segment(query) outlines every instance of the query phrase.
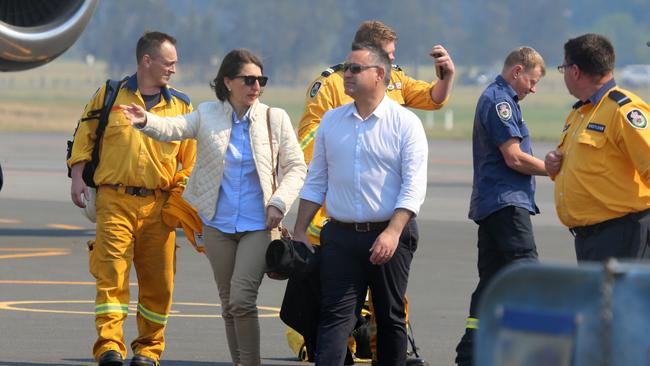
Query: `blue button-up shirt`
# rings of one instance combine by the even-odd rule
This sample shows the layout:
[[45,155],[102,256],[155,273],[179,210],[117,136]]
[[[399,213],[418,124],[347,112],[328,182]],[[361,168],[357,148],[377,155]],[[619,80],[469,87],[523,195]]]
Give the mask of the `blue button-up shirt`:
[[540,213],[534,201],[535,181],[533,176],[520,173],[508,167],[498,147],[508,140],[514,138],[519,139],[522,152],[532,155],[532,149],[528,129],[523,119],[517,95],[510,85],[499,75],[486,89],[479,99],[475,113],[473,132],[473,187],[468,218],[475,221],[482,220],[494,212],[506,206],[515,206],[527,209],[531,214]]
[[224,172],[216,207],[215,215],[211,220],[201,217],[205,225],[211,226],[225,233],[231,233],[261,230],[265,230],[265,213],[263,193],[253,157],[251,148],[249,131],[250,127],[249,110],[241,119],[237,119],[237,115],[234,111],[232,117],[233,122],[228,146],[225,159]]
[[326,198],[328,214],[333,218],[345,222],[377,222],[389,220],[397,208],[403,208],[417,214],[426,196],[428,148],[425,134],[419,117],[386,96],[367,119],[361,118],[353,102],[329,111],[323,117],[316,136],[313,156],[300,198],[321,204]]

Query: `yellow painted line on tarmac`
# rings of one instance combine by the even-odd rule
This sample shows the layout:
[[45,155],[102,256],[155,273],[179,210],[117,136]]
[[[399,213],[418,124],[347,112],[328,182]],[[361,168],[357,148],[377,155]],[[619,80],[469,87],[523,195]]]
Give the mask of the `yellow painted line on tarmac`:
[[54,223],[56,224],[47,224],[46,226],[50,228],[68,230],[80,230],[85,228],[83,227],[74,225],[58,224]]
[[5,252],[17,252],[19,253],[5,254],[0,254],[0,259],[11,259],[20,258],[39,257],[58,256],[69,255],[70,253],[69,249],[57,248],[0,248],[0,251]]
[[[90,285],[94,286],[96,283],[93,281],[56,281],[34,280],[0,280],[0,284],[19,284],[48,285]],[[129,283],[130,286],[137,286],[137,283]]]
[[21,222],[18,220],[12,219],[0,218],[0,224],[16,224]]
[[[60,310],[54,309],[31,308],[25,306],[32,305],[73,304],[94,304],[94,301],[82,300],[56,300],[52,301],[40,300],[29,300],[25,301],[6,301],[0,302],[0,310],[45,313],[73,314],[90,315],[96,315],[91,311]],[[220,318],[221,314],[186,314],[181,311],[175,309],[170,313],[169,317],[190,318]],[[257,315],[262,318],[272,318],[279,317],[280,308],[263,306],[258,306],[258,309],[263,312]],[[221,307],[221,304],[200,303],[186,302],[174,302],[172,306],[205,307]],[[129,309],[133,309],[137,302],[131,300]],[[129,315],[135,315],[135,312],[129,312]]]
[[51,251],[49,250],[58,251],[64,251],[68,249],[63,248],[38,248],[18,247],[0,247],[0,251]]

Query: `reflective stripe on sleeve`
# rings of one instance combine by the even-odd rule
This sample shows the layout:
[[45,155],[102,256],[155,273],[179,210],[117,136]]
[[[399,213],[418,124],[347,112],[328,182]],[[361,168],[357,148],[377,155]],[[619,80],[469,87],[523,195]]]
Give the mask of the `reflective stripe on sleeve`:
[[313,223],[310,223],[307,229],[307,233],[313,235],[311,236],[320,237],[321,228],[320,228],[317,226],[312,222]]
[[313,130],[308,133],[300,142],[300,146],[302,150],[305,150],[313,140],[318,128],[318,126],[316,126]]

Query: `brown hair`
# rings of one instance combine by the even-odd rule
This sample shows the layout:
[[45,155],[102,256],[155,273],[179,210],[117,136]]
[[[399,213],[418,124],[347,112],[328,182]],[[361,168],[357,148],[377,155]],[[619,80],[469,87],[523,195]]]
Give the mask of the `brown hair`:
[[364,21],[359,27],[355,35],[353,43],[370,43],[380,47],[382,47],[387,43],[397,41],[397,35],[395,31],[380,21],[376,20]]
[[214,90],[216,95],[219,100],[223,101],[227,99],[230,93],[227,88],[224,81],[224,77],[232,78],[238,75],[244,65],[247,64],[252,63],[258,66],[263,73],[263,65],[261,59],[250,51],[246,49],[234,49],[225,56],[222,62],[217,75],[210,84],[210,87]]
[[506,58],[504,64],[504,70],[512,67],[516,65],[522,65],[525,71],[529,71],[533,69],[538,66],[541,68],[542,76],[544,76],[546,71],[545,68],[545,64],[544,60],[540,54],[534,49],[526,46],[522,46],[515,49],[510,52]]
[[169,42],[173,45],[176,45],[176,39],[168,34],[156,31],[146,31],[137,42],[136,51],[136,56],[138,64],[139,64],[145,54],[148,54],[152,56],[156,56],[160,54],[159,53],[161,45],[165,42]]

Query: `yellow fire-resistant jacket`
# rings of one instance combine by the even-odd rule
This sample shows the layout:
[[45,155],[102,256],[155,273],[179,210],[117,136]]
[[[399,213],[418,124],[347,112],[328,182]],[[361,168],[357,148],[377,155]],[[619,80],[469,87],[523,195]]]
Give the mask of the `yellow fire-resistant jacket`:
[[[137,78],[135,74],[122,83],[114,105],[109,115],[107,125],[100,144],[100,163],[95,173],[94,180],[97,185],[116,184],[154,189],[170,190],[174,182],[183,181],[182,177],[189,177],[196,158],[196,144],[194,140],[188,140],[181,142],[160,142],[149,138],[132,127],[129,121],[117,106],[123,104],[137,103],[145,108],[145,105],[137,85]],[[98,119],[90,117],[97,115],[91,112],[102,108],[105,90],[105,86],[98,90],[86,107],[74,139],[71,157],[67,162],[70,167],[79,162],[92,160],[92,153],[95,142]],[[162,87],[160,102],[149,111],[161,116],[173,116],[191,113],[192,107],[189,98],[181,92],[170,87]],[[182,164],[182,170],[178,170],[178,163]]]
[[563,155],[561,170],[555,178],[555,199],[557,212],[561,222],[570,228],[594,224],[650,208],[650,130],[648,126],[649,106],[635,94],[615,86],[595,104],[578,102],[567,118],[558,148],[562,151]]

